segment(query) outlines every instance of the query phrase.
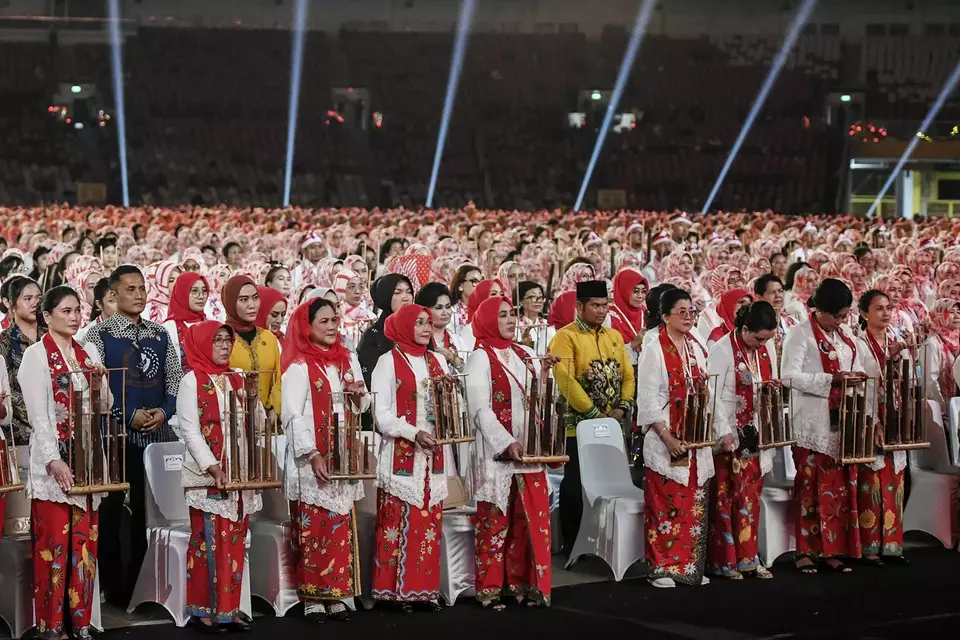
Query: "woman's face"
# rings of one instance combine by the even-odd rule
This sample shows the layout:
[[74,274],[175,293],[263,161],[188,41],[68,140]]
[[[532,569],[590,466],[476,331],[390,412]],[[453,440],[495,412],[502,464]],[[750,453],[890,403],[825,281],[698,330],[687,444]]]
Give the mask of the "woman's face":
[[748,348],[756,350],[772,338],[775,332],[770,330],[762,330],[757,332],[753,332],[746,329],[741,330],[741,337]]
[[184,271],[189,272],[196,272],[200,271],[201,265],[194,259],[191,258],[184,261],[183,266]]
[[861,314],[870,329],[879,330],[884,330],[888,327],[892,317],[893,307],[888,297],[884,295],[878,295],[871,301],[867,312]]
[[324,305],[317,312],[311,324],[311,330],[310,337],[311,341],[324,347],[329,348],[333,346],[339,338],[339,317],[333,308]]
[[948,322],[948,326],[951,330],[955,330],[960,329],[960,305],[955,305],[949,310]]
[[94,252],[94,244],[89,238],[85,238],[81,244],[81,251],[82,255],[88,256],[92,256]]
[[117,310],[117,299],[116,294],[112,289],[107,291],[103,299],[99,304],[103,318],[107,319],[113,316]]
[[351,267],[354,272],[357,273],[360,278],[363,282],[367,281],[369,271],[367,266],[365,262],[361,260],[355,260],[351,263]]
[[891,278],[890,284],[886,293],[891,304],[894,308],[898,306],[901,299],[903,290],[901,282],[895,278]]
[[816,319],[820,326],[826,331],[830,332],[834,331],[847,321],[849,317],[850,307],[844,307],[834,314],[826,311],[816,311]]
[[777,314],[781,313],[784,301],[784,292],[782,284],[775,281],[771,281],[766,285],[766,289],[762,297],[763,300],[771,304]]
[[858,261],[860,265],[863,269],[869,273],[872,273],[876,267],[876,258],[872,252],[868,251],[859,258]]
[[290,272],[286,269],[278,269],[273,275],[270,282],[266,283],[266,285],[279,291],[286,297],[290,295],[292,288],[292,281]]
[[169,291],[172,291],[174,285],[177,278],[181,275],[182,271],[178,268],[173,268],[168,276],[167,285]]
[[782,279],[785,277],[787,269],[787,258],[783,255],[775,255],[771,263],[771,272]]
[[465,304],[467,303],[477,285],[482,281],[482,274],[478,269],[467,273],[460,288],[462,295],[461,297]]
[[503,295],[503,291],[501,286],[500,286],[499,282],[494,282],[490,289],[489,297],[498,297]]
[[102,275],[98,273],[91,273],[86,278],[84,284],[84,295],[88,304],[93,305],[95,300],[95,293],[94,291],[97,283],[102,277]]
[[76,334],[80,325],[80,302],[78,298],[72,295],[67,295],[60,302],[51,312],[44,312],[44,318],[50,330],[58,335],[67,336],[72,336]]
[[358,276],[349,280],[346,285],[344,292],[344,300],[348,306],[353,307],[359,305],[363,298],[363,295],[365,288],[364,280]]
[[507,339],[512,341],[515,337],[516,323],[517,325],[516,317],[508,303],[504,302],[501,306],[498,315],[498,327],[501,338]]
[[686,334],[690,331],[693,325],[694,315],[691,300],[682,299],[675,303],[669,314],[662,317],[668,328],[677,333]]
[[481,232],[478,238],[478,247],[481,252],[485,251],[491,248],[493,243],[493,234],[490,230],[485,230]]
[[37,322],[37,311],[41,296],[41,292],[39,286],[35,284],[29,284],[24,288],[14,304],[14,315],[18,321],[30,324]]
[[646,287],[642,281],[635,287],[631,293],[629,304],[632,307],[636,309],[640,308],[644,305],[646,293],[647,293]]
[[344,266],[342,261],[336,261],[331,268],[330,279],[331,284],[339,272],[343,270]]
[[303,288],[300,293],[298,304],[302,303],[308,294],[316,288],[314,285],[308,285]]
[[681,277],[686,278],[692,277],[694,270],[694,265],[693,260],[690,255],[684,254],[679,260],[678,264]]
[[252,324],[255,321],[259,311],[260,303],[259,294],[255,285],[251,284],[246,284],[241,289],[238,296],[236,305],[237,315],[241,321]]
[[735,270],[730,272],[727,282],[727,288],[730,289],[742,288],[744,286],[745,282],[743,275],[739,270]]
[[231,354],[233,345],[233,339],[231,333],[227,328],[223,327],[218,330],[213,339],[213,345],[212,358],[215,364],[221,366],[228,365]]
[[64,266],[65,267],[64,272],[66,272],[81,256],[77,253],[72,253],[67,255],[65,259]]
[[198,313],[202,313],[208,300],[209,292],[207,287],[203,280],[199,279],[192,285],[189,293],[188,306],[191,312]]
[[532,316],[537,316],[542,313],[545,303],[545,299],[542,291],[539,287],[535,287],[528,290],[521,301],[525,315]]
[[851,269],[850,274],[850,281],[855,291],[861,291],[864,289],[866,282],[865,274],[862,268],[858,269]]
[[452,305],[449,297],[445,295],[441,295],[437,300],[434,306],[430,309],[434,328],[438,330],[445,328],[450,322],[452,315]]
[[391,308],[392,312],[395,312],[401,308],[413,302],[413,293],[409,284],[405,281],[400,281],[396,284],[391,301]]
[[507,278],[509,282],[509,287],[511,290],[515,290],[520,280],[523,276],[523,269],[518,265],[514,265],[509,268],[507,275]]
[[420,313],[415,321],[414,334],[415,343],[422,346],[428,345],[432,337],[433,325],[429,313]]
[[742,308],[751,304],[752,300],[751,296],[745,296],[739,300],[738,300],[735,308],[734,315],[742,309]]

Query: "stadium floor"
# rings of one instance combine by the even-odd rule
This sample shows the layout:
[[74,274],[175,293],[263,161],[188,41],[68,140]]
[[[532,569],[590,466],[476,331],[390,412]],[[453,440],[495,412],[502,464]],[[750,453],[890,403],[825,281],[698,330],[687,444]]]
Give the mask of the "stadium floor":
[[[421,613],[409,616],[378,610],[357,613],[348,624],[327,622],[311,632],[295,609],[285,618],[258,616],[250,633],[243,635],[250,640],[266,640],[287,634],[318,633],[358,640],[387,637],[426,638],[432,633],[465,637],[512,637],[529,633],[542,638],[590,638],[590,634],[603,633],[605,638],[684,638],[698,640],[741,640],[767,638],[842,638],[846,639],[960,637],[960,553],[929,547],[908,550],[910,565],[875,567],[856,565],[852,574],[822,573],[818,576],[799,575],[788,561],[776,564],[774,581],[745,580],[738,582],[715,580],[708,587],[656,590],[634,577],[617,584],[609,580],[556,587],[551,610],[527,611],[515,606],[500,614],[483,610],[470,598],[462,598],[456,606],[435,614]],[[119,628],[106,632],[105,639],[169,640],[172,629],[169,623]]]

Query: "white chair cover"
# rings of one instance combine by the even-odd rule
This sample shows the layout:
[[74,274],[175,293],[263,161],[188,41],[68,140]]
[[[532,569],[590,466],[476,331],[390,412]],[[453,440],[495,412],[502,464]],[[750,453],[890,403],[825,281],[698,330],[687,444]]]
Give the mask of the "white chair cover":
[[946,436],[950,444],[951,460],[953,465],[960,466],[960,438],[958,438],[958,430],[960,430],[960,397],[952,397],[949,402],[949,430]]
[[775,453],[774,467],[764,478],[764,485],[760,500],[760,522],[758,536],[758,554],[765,566],[770,567],[782,554],[796,550],[795,525],[795,501],[792,490],[796,473],[791,446],[779,448]]
[[[186,601],[186,565],[190,535],[189,510],[185,502],[181,479],[184,445],[183,441],[149,444],[144,453],[146,482],[147,552],[128,609],[129,614],[143,602],[153,602],[161,605],[168,611],[178,627],[184,627],[190,619],[185,612]],[[250,588],[250,564],[248,551],[242,580],[241,611],[252,618]],[[248,533],[246,544],[249,550],[250,538]]]
[[441,549],[441,596],[448,606],[453,606],[460,595],[475,595],[475,551],[476,507],[461,507],[444,511],[442,523],[443,527]]
[[950,463],[941,410],[935,401],[929,399],[923,416],[927,425],[926,432],[931,444],[930,450],[922,451],[909,451],[908,462],[911,478],[911,491],[904,510],[903,531],[922,531],[934,536],[947,548],[955,548],[957,541],[958,488],[960,484],[960,468]]
[[620,581],[630,566],[645,556],[644,507],[644,492],[633,484],[620,425],[614,419],[606,418],[581,421],[577,428],[577,442],[583,494],[583,513],[580,528],[566,567],[569,569],[582,555],[595,555],[604,560],[613,571],[615,580]]

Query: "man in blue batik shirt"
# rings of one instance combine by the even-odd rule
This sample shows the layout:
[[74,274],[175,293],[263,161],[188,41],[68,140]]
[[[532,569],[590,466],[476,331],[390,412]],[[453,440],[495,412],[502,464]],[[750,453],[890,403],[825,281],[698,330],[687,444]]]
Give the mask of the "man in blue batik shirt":
[[123,369],[127,373],[111,372],[110,385],[114,400],[113,413],[118,416],[123,411],[128,433],[126,448],[126,476],[130,486],[130,521],[129,562],[125,573],[122,566],[119,528],[125,493],[111,492],[100,506],[100,546],[110,551],[100,555],[100,570],[104,592],[110,603],[126,608],[135,586],[147,547],[146,535],[144,451],[149,444],[177,439],[167,422],[175,415],[177,393],[182,374],[178,347],[170,342],[169,335],[161,325],[140,317],[146,303],[146,289],[143,274],[134,265],[121,265],[109,276],[109,284],[117,299],[117,312],[109,319],[89,330],[85,344],[97,350],[106,369]]

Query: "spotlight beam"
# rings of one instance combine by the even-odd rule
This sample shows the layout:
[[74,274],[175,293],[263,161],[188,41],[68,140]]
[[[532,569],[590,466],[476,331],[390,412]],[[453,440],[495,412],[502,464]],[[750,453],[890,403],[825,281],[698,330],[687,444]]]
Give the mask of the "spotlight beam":
[[126,150],[125,121],[125,108],[123,88],[123,70],[121,50],[121,34],[120,25],[121,15],[119,7],[119,0],[108,0],[109,34],[111,46],[111,65],[112,69],[118,146],[118,153],[121,174],[122,202],[124,207],[130,207],[127,157]]
[[867,213],[867,217],[873,216],[881,201],[900,173],[920,141],[919,135],[929,128],[937,116],[943,105],[955,88],[960,80],[960,59],[957,65],[947,80],[937,98],[920,126],[917,135],[913,136],[884,185]]
[[601,150],[612,123],[619,102],[630,75],[633,63],[647,29],[655,4],[655,0],[644,0],[638,11],[632,33],[625,52],[599,133],[574,207],[574,212],[578,212],[581,207]]
[[285,167],[283,200],[282,204],[284,208],[289,207],[293,173],[293,165],[301,83],[305,27],[307,18],[308,0],[296,0],[294,11],[294,27],[291,53],[292,57],[291,78]]
[[817,0],[804,0],[803,4],[798,11],[790,26],[786,37],[765,79],[760,91],[734,144],[712,189],[702,209],[702,213],[708,212],[724,181],[738,153],[761,110],[794,45],[817,3]]
[[475,0],[463,0],[459,15],[454,47],[437,143],[425,205],[428,209],[432,207],[439,170],[456,96],[458,86],[466,51],[468,37],[475,7]]

